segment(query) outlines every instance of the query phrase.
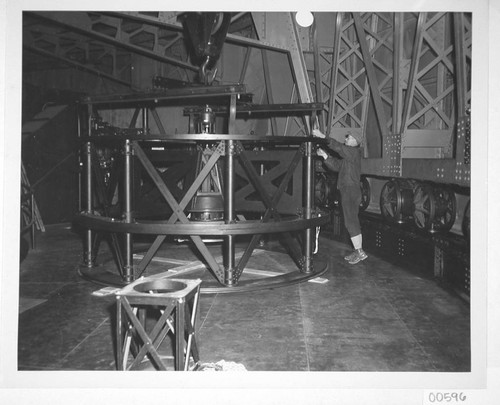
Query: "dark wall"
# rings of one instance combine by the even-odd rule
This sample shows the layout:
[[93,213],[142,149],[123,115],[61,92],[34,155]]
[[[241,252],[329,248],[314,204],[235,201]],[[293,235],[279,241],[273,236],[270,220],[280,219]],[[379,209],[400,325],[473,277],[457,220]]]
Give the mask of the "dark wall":
[[[22,160],[30,183],[33,189],[43,223],[50,224],[70,222],[78,209],[78,141],[76,108],[74,102],[49,121],[39,130],[31,134],[23,136],[22,147]],[[25,114],[23,121],[29,120],[28,116],[37,113],[36,109],[47,102],[38,92],[33,92],[31,98],[28,91],[23,98],[23,110]]]
[[24,82],[22,86],[22,123],[24,123],[32,118],[42,110],[44,106],[48,103],[71,105],[85,96],[85,93],[80,93],[68,90],[60,89],[53,87],[50,88],[37,86]]

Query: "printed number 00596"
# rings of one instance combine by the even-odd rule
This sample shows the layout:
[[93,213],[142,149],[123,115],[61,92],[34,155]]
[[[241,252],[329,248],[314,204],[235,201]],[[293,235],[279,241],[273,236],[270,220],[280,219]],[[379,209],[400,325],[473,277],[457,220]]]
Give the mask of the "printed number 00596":
[[433,393],[435,392],[430,392],[428,395],[428,400],[430,403],[459,402],[463,402],[467,399],[466,395],[462,392],[439,392]]

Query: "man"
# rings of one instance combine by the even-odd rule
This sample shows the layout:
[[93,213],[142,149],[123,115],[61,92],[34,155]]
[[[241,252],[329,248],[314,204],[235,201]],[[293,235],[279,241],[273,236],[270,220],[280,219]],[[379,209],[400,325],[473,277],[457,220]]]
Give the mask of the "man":
[[[344,218],[345,225],[351,239],[355,251],[344,258],[351,264],[355,264],[367,258],[367,254],[362,250],[362,237],[360,224],[358,216],[359,207],[361,200],[360,177],[361,173],[361,150],[360,145],[362,141],[361,135],[357,133],[347,133],[344,144],[330,138],[328,143],[328,147],[339,155],[340,159],[331,156],[324,150],[318,147],[317,154],[324,159],[324,163],[328,169],[338,172],[337,187],[341,194],[341,202]],[[313,136],[325,138],[325,135],[317,129],[313,129]]]

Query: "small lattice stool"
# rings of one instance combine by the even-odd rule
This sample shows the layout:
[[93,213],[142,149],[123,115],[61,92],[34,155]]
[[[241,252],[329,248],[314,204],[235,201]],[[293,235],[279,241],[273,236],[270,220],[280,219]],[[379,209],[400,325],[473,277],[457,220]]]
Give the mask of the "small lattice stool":
[[[191,356],[195,365],[199,363],[199,354],[195,334],[195,326],[201,280],[163,279],[143,277],[126,286],[116,293],[117,305],[117,370],[134,370],[139,369],[146,355],[157,370],[168,370],[158,351],[159,347],[170,331],[175,337],[174,366],[176,371],[188,370]],[[150,332],[146,332],[146,312],[148,308],[159,311],[161,315]],[[130,348],[134,343],[135,353]],[[129,357],[134,358],[129,365]]]

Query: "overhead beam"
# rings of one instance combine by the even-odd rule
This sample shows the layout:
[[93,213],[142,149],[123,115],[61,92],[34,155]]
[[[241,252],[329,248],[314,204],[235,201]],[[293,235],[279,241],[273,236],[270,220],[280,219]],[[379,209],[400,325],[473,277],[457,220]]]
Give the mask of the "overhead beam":
[[123,42],[106,35],[101,34],[88,28],[77,25],[75,21],[73,24],[65,22],[73,20],[67,15],[72,13],[70,12],[51,13],[41,12],[25,12],[29,15],[49,22],[65,28],[66,29],[88,37],[96,39],[102,42],[110,44],[120,48],[125,49],[137,54],[165,63],[177,66],[197,72],[200,68],[191,64],[174,58],[167,57],[132,44]]
[[131,88],[133,87],[131,83],[120,79],[113,75],[108,74],[101,71],[79,63],[73,60],[66,58],[60,56],[45,50],[29,45],[23,45],[23,48],[28,51],[40,54],[40,55],[58,60],[62,62],[93,74],[97,76],[102,77]]
[[[182,31],[183,29],[182,25],[179,23],[174,24],[165,22],[161,20],[134,12],[103,12],[102,14],[113,16],[119,18],[128,18],[136,21],[153,25],[162,28],[173,30]],[[245,37],[234,34],[227,33],[225,42],[237,45],[255,47],[255,48],[272,50],[277,52],[288,53],[288,49],[282,47],[278,44],[273,43]],[[232,22],[238,18],[242,15],[233,16]],[[254,16],[255,12],[251,14]]]

